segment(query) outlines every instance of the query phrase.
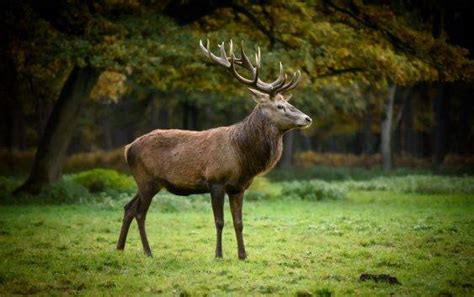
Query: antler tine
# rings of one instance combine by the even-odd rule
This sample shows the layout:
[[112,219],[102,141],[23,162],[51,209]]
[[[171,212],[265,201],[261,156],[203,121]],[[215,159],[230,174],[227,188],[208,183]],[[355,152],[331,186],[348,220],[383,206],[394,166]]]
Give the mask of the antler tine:
[[260,81],[259,78],[259,66],[257,66],[253,69],[255,69],[254,76],[253,85],[257,86],[259,81]]
[[250,85],[253,87],[257,87],[256,86],[254,83],[258,78],[259,77],[255,75],[257,73],[255,72],[254,72],[254,76],[251,80],[246,78],[245,78],[238,73],[235,67],[236,63],[234,63],[238,60],[235,60],[235,56],[231,56],[231,68],[234,76],[241,82],[245,84]]
[[227,57],[223,43],[219,45],[218,45],[221,51],[221,57],[218,57],[211,52],[209,48],[209,40],[207,40],[207,43],[205,48],[203,44],[201,39],[200,41],[200,45],[201,49],[206,56],[208,56],[211,61],[217,64],[219,64],[225,67],[226,68],[230,68],[230,64]]
[[221,54],[220,60],[224,63],[226,67],[230,67],[230,66],[227,55],[225,49],[225,44],[223,41],[218,47],[220,48]]
[[299,78],[298,79],[298,74],[296,71],[292,76],[290,80],[283,86],[280,89],[281,92],[285,92],[295,87],[297,82],[298,82]]
[[233,54],[233,43],[232,39],[230,39],[229,44],[229,55],[232,56]]
[[244,49],[243,41],[242,40],[241,47],[241,56],[240,61],[242,62],[241,65],[248,70],[254,74],[255,70],[255,68],[258,68],[258,65],[254,67],[247,55],[245,54]]
[[257,46],[257,52],[255,54],[256,67],[258,67],[259,68],[261,64],[261,56],[260,47]]
[[201,49],[206,56],[210,57],[210,52],[208,51],[209,45],[209,40],[207,40],[207,45],[208,46],[204,47],[202,40],[200,40],[199,43]]
[[[231,60],[232,70],[235,77],[240,81],[254,88],[262,90],[260,85],[259,87],[258,83],[259,81],[258,75],[259,71],[258,72],[258,67],[254,67],[251,62],[247,55],[245,54],[244,49],[243,42],[242,40],[241,47],[241,56],[238,60],[232,52],[231,56]],[[243,77],[238,73],[235,67],[235,63],[243,67],[252,73],[253,76],[251,80]],[[264,88],[263,91],[267,91]]]
[[295,88],[298,84],[301,78],[301,72],[298,70],[299,71],[295,72],[289,82],[288,82],[280,88],[279,87],[278,92],[287,92]]
[[244,49],[244,42],[242,39],[241,44],[241,54],[242,66],[249,70],[253,75],[253,79],[252,84],[255,88],[262,89],[258,85],[259,82],[261,82],[259,79],[260,57],[260,49],[258,48],[256,55],[258,55],[258,59],[256,59],[256,63],[255,68],[253,65],[247,55],[245,54]]
[[282,87],[285,83],[286,79],[286,75],[284,73],[283,66],[280,60],[279,65],[279,75],[277,79],[271,85],[277,90]]

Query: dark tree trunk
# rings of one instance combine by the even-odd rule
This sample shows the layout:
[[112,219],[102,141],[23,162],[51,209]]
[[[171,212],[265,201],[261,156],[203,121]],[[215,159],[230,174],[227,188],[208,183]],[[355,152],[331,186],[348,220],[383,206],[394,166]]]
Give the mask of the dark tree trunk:
[[434,99],[433,106],[435,117],[435,125],[433,131],[433,155],[432,164],[435,169],[439,168],[443,161],[447,151],[447,126],[449,113],[448,96],[448,86],[440,84],[436,88],[436,94]]
[[159,115],[158,102],[159,96],[157,92],[153,91],[152,92],[148,97],[148,101],[149,101],[148,105],[149,113],[149,125],[151,129],[156,129],[158,125],[159,119]]
[[372,154],[373,153],[374,141],[374,137],[372,133],[372,110],[373,106],[369,105],[362,120],[362,122],[360,134],[360,145],[361,149],[360,150],[361,154],[366,155]]
[[[11,119],[10,134],[9,140],[11,141],[10,146],[10,150],[20,150],[25,149],[26,145],[26,141],[25,126],[26,126],[25,119],[24,108],[22,102],[24,98],[18,98],[14,102],[13,108],[10,112]],[[23,97],[23,94],[19,91],[19,95]]]
[[112,134],[113,130],[111,121],[112,117],[111,118],[111,113],[109,110],[105,112],[107,114],[106,118],[102,119],[101,120],[102,124],[103,138],[103,146],[106,150],[110,150],[114,147]]
[[9,147],[8,130],[9,132],[8,121],[8,108],[6,103],[3,108],[0,109],[0,147],[5,148]]
[[183,105],[183,129],[190,130],[197,130],[199,129],[198,124],[198,109],[195,104],[186,102],[184,102]]
[[2,77],[2,82],[0,85],[0,95],[4,103],[1,108],[2,110],[2,132],[2,137],[1,141],[3,145],[10,150],[21,149],[25,148],[25,117],[24,113],[23,102],[28,102],[28,100],[32,98],[25,98],[29,94],[24,90],[24,80],[19,79],[19,75],[13,60],[7,57],[0,65],[0,71],[7,74]]
[[38,137],[38,138],[43,134],[46,127],[47,121],[51,113],[52,105],[46,98],[42,98],[38,97],[35,109],[36,117],[37,121],[36,130]]
[[415,142],[414,117],[413,98],[414,96],[408,95],[406,99],[404,112],[402,116],[400,128],[401,128],[401,136],[400,145],[402,154],[412,155],[416,155]]
[[[169,128],[169,111],[167,101],[168,100],[164,99],[163,100],[164,94],[157,92],[153,92],[150,99],[151,100],[150,105],[150,120],[151,128],[154,129],[160,128],[161,129],[165,129]],[[183,125],[188,125],[188,116],[183,116]],[[189,111],[183,106],[183,113],[188,113]]]
[[401,125],[403,116],[404,116],[408,99],[411,95],[411,89],[406,87],[398,87],[395,93],[394,104],[398,102],[399,106],[397,115],[392,120],[392,134],[391,138],[392,146],[391,144],[392,152],[392,157],[396,153],[400,154],[403,141],[402,140],[402,129]]
[[198,130],[200,129],[198,120],[199,110],[198,108],[194,103],[191,107],[191,115],[190,113],[191,119],[191,125],[192,123],[191,129],[194,130]]
[[63,88],[49,118],[44,132],[40,140],[32,169],[29,177],[25,183],[14,192],[21,193],[23,192],[35,194],[39,192],[43,186],[58,180],[61,176],[67,149],[76,126],[81,105],[89,96],[90,92],[95,84],[100,73],[99,71],[88,67],[84,68],[74,67],[65,83]]
[[312,149],[311,138],[305,134],[301,132],[299,132],[301,136],[302,142],[302,150],[305,151],[311,151]]
[[469,124],[472,120],[470,119],[474,114],[472,111],[474,111],[474,109],[471,103],[471,94],[474,93],[474,87],[463,90],[463,94],[461,104],[461,109],[459,118],[459,122],[457,130],[457,153],[464,154],[468,154],[473,151],[474,146],[472,140],[472,131],[468,137],[465,137],[465,132],[458,127],[473,127]]
[[283,148],[282,157],[279,165],[284,168],[287,168],[292,166],[293,157],[294,141],[294,136],[295,132],[293,129],[284,135],[283,144]]
[[190,123],[189,116],[190,111],[189,110],[189,105],[187,102],[183,102],[182,105],[182,111],[183,121],[182,128],[186,130],[189,130]]
[[389,88],[384,107],[384,115],[381,124],[381,142],[380,146],[381,150],[382,164],[384,170],[387,171],[391,170],[393,166],[392,161],[392,155],[391,140],[392,132],[393,112],[393,108],[396,88],[395,84],[389,87]]
[[170,128],[169,127],[169,109],[166,100],[161,100],[159,108],[158,116],[159,118],[159,128],[164,129]]

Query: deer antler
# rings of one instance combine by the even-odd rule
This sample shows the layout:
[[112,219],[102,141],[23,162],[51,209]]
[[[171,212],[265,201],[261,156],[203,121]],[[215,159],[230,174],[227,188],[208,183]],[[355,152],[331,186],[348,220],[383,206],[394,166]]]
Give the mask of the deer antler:
[[[301,76],[299,69],[288,82],[287,77],[284,73],[282,62],[279,63],[279,76],[275,81],[268,83],[259,79],[259,70],[261,63],[261,55],[259,46],[255,55],[255,67],[252,63],[244,51],[243,41],[242,40],[240,58],[236,58],[233,51],[233,44],[231,39],[229,43],[229,58],[227,55],[224,42],[218,45],[221,53],[220,58],[212,53],[209,48],[209,40],[207,40],[206,48],[203,44],[201,39],[200,42],[200,47],[204,54],[209,57],[212,62],[222,66],[231,72],[240,82],[264,93],[268,94],[272,97],[278,93],[282,93],[287,92],[295,88],[298,84]],[[235,65],[238,65],[248,70],[252,74],[252,78],[250,79],[244,77],[237,72]]]

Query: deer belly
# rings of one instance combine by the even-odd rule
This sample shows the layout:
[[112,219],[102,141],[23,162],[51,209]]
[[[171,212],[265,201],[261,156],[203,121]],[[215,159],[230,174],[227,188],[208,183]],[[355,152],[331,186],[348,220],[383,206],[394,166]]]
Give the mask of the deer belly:
[[199,181],[195,183],[191,184],[180,184],[171,182],[167,180],[160,180],[159,183],[169,192],[176,195],[185,196],[196,194],[208,193],[209,189],[208,184],[204,181]]

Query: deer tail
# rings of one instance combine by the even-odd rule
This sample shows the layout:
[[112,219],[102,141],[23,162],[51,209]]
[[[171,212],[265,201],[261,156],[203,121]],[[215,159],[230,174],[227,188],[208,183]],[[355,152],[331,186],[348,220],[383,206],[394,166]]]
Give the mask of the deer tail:
[[124,150],[124,158],[126,163],[128,164],[128,151],[130,147],[130,144],[126,144],[128,145],[125,145]]

